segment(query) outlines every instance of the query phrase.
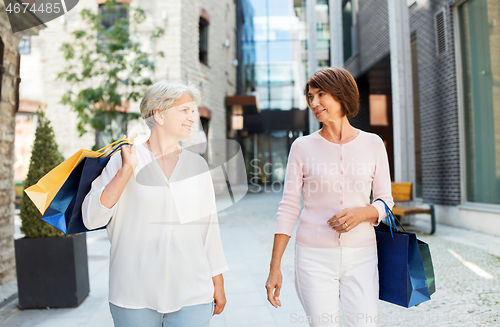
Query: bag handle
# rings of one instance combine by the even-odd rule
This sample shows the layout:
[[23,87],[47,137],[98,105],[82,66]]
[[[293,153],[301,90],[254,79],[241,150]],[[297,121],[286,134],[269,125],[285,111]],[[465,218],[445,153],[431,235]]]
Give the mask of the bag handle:
[[[115,141],[108,145],[100,149],[95,151],[95,152],[100,153],[102,152],[103,153],[107,152],[117,145],[118,143],[123,142],[131,142],[126,139],[121,139],[116,141]],[[111,149],[108,149],[109,148]]]
[[396,231],[400,231],[397,228],[396,222],[398,223],[404,232],[406,232],[405,228],[403,226],[399,220],[397,218],[392,211],[387,205],[384,200],[380,199],[378,199],[374,201],[380,201],[384,204],[391,232],[391,236],[393,236],[392,231],[393,227]]
[[102,160],[98,163],[101,163],[111,156],[124,145],[131,145],[134,143],[126,139],[120,139],[96,151],[98,154],[97,158],[102,158]]

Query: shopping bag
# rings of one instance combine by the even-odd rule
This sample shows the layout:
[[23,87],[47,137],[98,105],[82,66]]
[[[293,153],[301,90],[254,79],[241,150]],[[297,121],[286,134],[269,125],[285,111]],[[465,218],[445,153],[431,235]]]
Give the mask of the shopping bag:
[[43,220],[67,234],[74,234],[89,231],[83,223],[81,208],[85,197],[91,189],[91,184],[102,172],[109,160],[109,158],[102,159],[98,158],[90,158],[88,157],[83,159],[71,173],[63,185],[42,217]]
[[417,239],[421,256],[422,258],[423,263],[426,276],[429,293],[431,295],[435,292],[436,288],[435,283],[435,278],[433,266],[429,246],[428,244],[422,241]]
[[122,145],[131,144],[131,142],[125,139],[121,139],[97,151],[93,151],[82,149],[77,152],[69,158],[57,166],[39,180],[36,184],[29,187],[24,190],[25,192],[41,213],[44,214],[47,209],[58,192],[71,173],[80,162],[86,157],[103,158],[117,151]]
[[379,278],[379,299],[408,308],[430,300],[430,295],[424,266],[417,239],[415,234],[397,230],[396,219],[385,204],[389,226],[381,222],[375,229],[377,241]]

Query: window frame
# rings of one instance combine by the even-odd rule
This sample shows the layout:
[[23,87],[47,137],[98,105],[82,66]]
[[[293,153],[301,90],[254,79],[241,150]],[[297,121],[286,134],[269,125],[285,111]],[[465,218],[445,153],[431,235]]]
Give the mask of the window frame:
[[[125,18],[130,24],[129,9],[129,3],[124,1],[123,2],[117,1],[117,5],[119,12],[119,16],[114,20],[110,26],[106,27],[102,22],[103,21],[101,12],[106,9],[106,2],[100,3],[98,3],[98,8],[97,8],[99,16],[99,23],[104,30],[108,30],[118,19]],[[102,35],[97,35],[97,42],[105,46],[105,45],[110,43],[110,40],[109,40],[105,38],[105,34],[100,34]],[[122,14],[123,9],[125,13],[125,17],[121,17],[120,15]]]
[[[201,63],[208,66],[208,62],[209,34],[209,28],[210,22],[204,17],[200,15],[199,18],[198,26],[199,36],[199,59],[200,63]],[[202,48],[202,27],[204,30],[204,42],[205,46],[206,47]]]
[[[344,55],[344,65],[346,65],[352,61],[352,60],[359,55],[358,34],[357,14],[358,14],[358,0],[346,0],[345,2],[351,1],[351,21],[352,23],[350,27],[350,36],[351,38],[350,42],[351,46],[350,52],[351,50],[351,55],[346,59]],[[344,12],[344,1],[342,1],[342,16]],[[344,39],[345,34],[344,30],[342,33]]]
[[[19,41],[19,54],[22,55],[30,55],[31,53],[31,36],[22,36],[20,40]],[[21,44],[22,42],[24,47],[21,47]]]
[[460,174],[460,201],[458,208],[462,210],[470,210],[496,213],[500,213],[500,204],[495,204],[467,201],[467,180],[466,157],[465,122],[464,89],[463,91],[464,74],[462,70],[463,65],[463,60],[461,52],[462,40],[460,33],[459,7],[469,0],[458,0],[451,4],[451,10],[453,14],[453,39],[455,55],[456,86],[457,98],[457,103],[459,126],[459,152]]

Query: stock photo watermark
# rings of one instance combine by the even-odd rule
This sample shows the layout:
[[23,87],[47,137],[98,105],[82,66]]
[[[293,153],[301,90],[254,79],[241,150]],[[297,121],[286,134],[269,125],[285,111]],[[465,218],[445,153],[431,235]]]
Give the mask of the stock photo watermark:
[[[4,0],[5,7],[11,26],[13,33],[19,32],[34,27],[44,24],[64,15],[71,10],[78,4],[79,0],[24,0],[20,1],[12,0]],[[24,22],[21,25],[20,22]]]
[[354,315],[345,314],[342,316],[325,313],[320,315],[312,316],[304,315],[300,315],[296,313],[291,313],[289,321],[292,323],[300,324],[307,323],[336,324],[349,322],[350,323],[380,323],[385,324],[398,323],[402,323],[423,325],[427,325],[447,323],[483,323],[493,321],[494,316],[490,313],[430,313],[399,315],[388,315],[380,314],[375,316],[363,313],[359,313]]
[[[308,158],[302,163],[289,162],[287,166],[281,163],[273,164],[269,162],[262,163],[261,159],[254,159],[250,161],[249,183],[252,187],[251,192],[258,193],[262,192],[267,193],[273,192],[292,191],[302,189],[306,196],[318,192],[339,192],[343,191],[350,192],[370,192],[372,183],[376,168],[376,164],[352,163],[348,163],[344,164],[317,162],[312,158]],[[297,175],[306,177],[303,182],[303,179],[297,180],[289,179],[284,183],[284,175],[285,169]],[[267,176],[278,176],[277,180],[267,181]],[[308,176],[316,176],[313,178],[306,178]],[[266,182],[262,182],[264,176]]]

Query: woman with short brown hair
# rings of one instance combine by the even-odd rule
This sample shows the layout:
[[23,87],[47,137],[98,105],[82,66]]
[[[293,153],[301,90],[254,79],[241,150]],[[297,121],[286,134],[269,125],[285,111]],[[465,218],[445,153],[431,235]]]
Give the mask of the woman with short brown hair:
[[[311,326],[338,326],[340,322],[340,307],[343,312],[343,321],[346,326],[376,326],[378,310],[378,287],[377,250],[374,228],[385,216],[385,208],[381,200],[370,204],[370,195],[373,190],[373,199],[383,199],[389,207],[393,206],[388,158],[383,141],[377,135],[359,130],[350,125],[348,118],[355,117],[359,109],[359,93],[355,80],[346,69],[331,67],[319,71],[310,77],[305,88],[307,101],[317,120],[323,124],[321,130],[295,140],[290,151],[286,174],[283,198],[279,207],[270,271],[266,286],[270,303],[276,307],[281,306],[279,295],[282,283],[280,267],[281,258],[287,245],[300,212],[300,223],[297,231],[295,261],[295,282],[297,293],[307,315],[307,320]],[[300,203],[303,196],[304,210],[300,211]]]

